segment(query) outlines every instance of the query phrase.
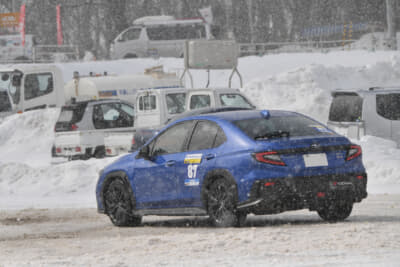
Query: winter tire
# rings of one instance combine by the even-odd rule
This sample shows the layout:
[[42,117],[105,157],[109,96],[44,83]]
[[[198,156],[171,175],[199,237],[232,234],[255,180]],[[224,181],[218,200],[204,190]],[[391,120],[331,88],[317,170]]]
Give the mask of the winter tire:
[[237,195],[236,188],[235,184],[230,182],[225,179],[218,179],[212,183],[209,190],[207,198],[208,209],[208,213],[211,221],[214,226],[219,227],[225,227],[242,226],[246,219],[246,213],[236,211]]
[[132,195],[130,193],[127,187],[128,186],[122,179],[118,178],[112,181],[107,187],[104,192],[104,202],[106,214],[109,216],[112,223],[117,226],[137,226],[141,224],[142,216],[136,216],[132,215],[133,211]]
[[322,207],[317,210],[318,214],[323,220],[331,222],[342,221],[349,217],[352,211],[353,203],[349,201],[345,201],[331,200],[325,203]]

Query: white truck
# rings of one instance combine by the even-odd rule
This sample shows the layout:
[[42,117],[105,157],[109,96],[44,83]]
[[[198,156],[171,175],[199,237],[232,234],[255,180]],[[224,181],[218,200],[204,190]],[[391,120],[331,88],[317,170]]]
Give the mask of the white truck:
[[64,89],[64,79],[61,71],[57,66],[53,65],[39,64],[41,65],[21,64],[0,69],[0,116],[12,113],[20,113],[31,110],[49,107],[61,107],[65,102]]
[[173,90],[181,88],[180,81],[175,74],[165,73],[158,67],[146,70],[145,74],[113,76],[109,75],[82,77],[77,73],[74,74],[74,79],[66,84],[64,88],[64,96],[72,101],[62,107],[60,115],[55,128],[55,139],[52,153],[53,157],[64,157],[74,159],[87,159],[93,156],[99,158],[104,156],[108,150],[115,154],[127,152],[130,148],[132,138],[133,128],[136,123],[136,109],[134,105],[137,93],[146,90]]

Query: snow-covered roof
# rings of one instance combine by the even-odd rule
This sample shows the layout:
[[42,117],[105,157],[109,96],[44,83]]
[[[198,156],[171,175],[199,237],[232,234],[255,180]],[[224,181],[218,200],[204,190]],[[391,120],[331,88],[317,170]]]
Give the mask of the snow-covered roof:
[[146,16],[137,19],[132,23],[135,25],[154,25],[175,24],[185,24],[202,23],[205,21],[204,20],[200,18],[195,18],[179,19],[175,19],[175,17],[171,16]]

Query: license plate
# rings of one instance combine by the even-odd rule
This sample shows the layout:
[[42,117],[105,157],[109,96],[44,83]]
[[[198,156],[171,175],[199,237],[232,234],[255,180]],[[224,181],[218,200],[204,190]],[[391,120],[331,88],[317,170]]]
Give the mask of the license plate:
[[305,167],[313,167],[324,166],[328,166],[328,164],[327,157],[325,153],[320,153],[316,154],[307,154],[303,155],[304,163],[305,163]]

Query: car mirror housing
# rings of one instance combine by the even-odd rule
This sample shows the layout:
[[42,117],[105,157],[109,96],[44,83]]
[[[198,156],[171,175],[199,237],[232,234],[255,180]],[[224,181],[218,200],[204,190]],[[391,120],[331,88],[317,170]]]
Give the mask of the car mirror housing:
[[142,158],[146,160],[151,160],[149,147],[147,146],[145,146],[140,149],[136,158]]

